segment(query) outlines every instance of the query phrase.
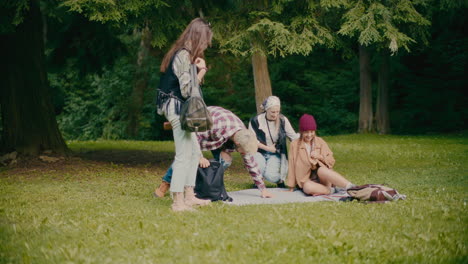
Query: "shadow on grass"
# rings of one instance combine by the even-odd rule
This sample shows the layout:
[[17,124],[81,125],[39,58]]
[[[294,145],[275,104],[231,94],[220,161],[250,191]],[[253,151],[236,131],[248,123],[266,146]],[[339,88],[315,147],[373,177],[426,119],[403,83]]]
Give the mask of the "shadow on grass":
[[79,157],[84,160],[88,160],[100,162],[106,162],[115,164],[119,164],[127,166],[154,165],[154,166],[167,165],[173,161],[174,157],[174,152],[160,152],[144,150],[122,150],[118,149],[116,150],[83,150],[79,152],[75,152],[73,156]]

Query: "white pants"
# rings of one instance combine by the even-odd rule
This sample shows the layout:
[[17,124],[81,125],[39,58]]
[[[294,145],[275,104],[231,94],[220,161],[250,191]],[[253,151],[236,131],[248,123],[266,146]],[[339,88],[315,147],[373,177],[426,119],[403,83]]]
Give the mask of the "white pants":
[[165,115],[166,119],[171,123],[175,145],[175,157],[173,165],[173,173],[170,190],[172,192],[183,192],[185,186],[195,186],[197,170],[201,156],[200,148],[195,133],[182,130],[180,123],[179,115],[175,114],[173,104],[172,102],[168,102],[169,104],[168,111]]

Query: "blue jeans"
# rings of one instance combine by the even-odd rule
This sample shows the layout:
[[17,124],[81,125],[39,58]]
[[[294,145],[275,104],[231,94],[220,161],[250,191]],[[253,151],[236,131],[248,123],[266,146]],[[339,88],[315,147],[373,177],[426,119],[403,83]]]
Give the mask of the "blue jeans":
[[254,156],[257,163],[262,176],[268,181],[274,183],[279,183],[281,180],[281,158],[280,154],[274,153],[267,153],[263,154],[259,152],[257,152]]
[[[220,155],[221,151],[220,149],[216,149],[210,152],[213,154],[214,159],[220,162],[224,169],[225,170],[231,165],[231,161],[229,162],[225,161]],[[164,176],[163,176],[162,180],[166,182],[171,183],[173,171],[173,164],[171,164],[171,165]]]

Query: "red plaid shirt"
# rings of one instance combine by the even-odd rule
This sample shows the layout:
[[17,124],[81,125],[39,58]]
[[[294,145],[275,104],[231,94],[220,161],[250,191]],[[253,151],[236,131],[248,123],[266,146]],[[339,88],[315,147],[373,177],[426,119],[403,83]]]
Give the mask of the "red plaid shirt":
[[[236,151],[234,144],[226,144],[236,132],[242,129],[246,129],[246,127],[242,121],[232,112],[217,106],[211,106],[207,107],[211,114],[213,121],[213,125],[211,130],[197,133],[198,141],[202,150],[206,151],[209,150],[214,150],[223,147],[223,151],[230,152]],[[266,188],[256,162],[253,156],[254,155],[246,154],[242,156],[245,168],[248,170],[253,180],[259,189],[262,190]]]

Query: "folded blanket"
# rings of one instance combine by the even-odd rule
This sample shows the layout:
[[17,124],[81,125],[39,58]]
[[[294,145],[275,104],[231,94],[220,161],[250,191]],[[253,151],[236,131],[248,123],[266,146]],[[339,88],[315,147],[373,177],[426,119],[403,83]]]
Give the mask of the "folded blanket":
[[268,188],[268,191],[275,197],[271,198],[264,198],[260,197],[260,193],[258,189],[250,189],[242,190],[238,191],[228,192],[228,195],[234,200],[231,202],[225,202],[226,204],[235,205],[267,204],[279,204],[301,202],[308,202],[331,201],[340,201],[341,198],[345,199],[350,196],[344,191],[337,193],[329,195],[311,196],[306,195],[301,191],[297,190],[293,192],[287,192],[287,189],[275,188]]

